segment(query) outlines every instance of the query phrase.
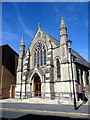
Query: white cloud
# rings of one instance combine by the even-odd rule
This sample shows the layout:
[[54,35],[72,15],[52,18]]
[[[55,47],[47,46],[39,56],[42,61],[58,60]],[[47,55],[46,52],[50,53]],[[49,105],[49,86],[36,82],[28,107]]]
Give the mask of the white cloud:
[[[10,32],[2,32],[2,43],[0,43],[1,44],[9,44],[13,49],[14,47],[15,51],[16,49],[19,54],[19,50],[20,42],[17,34],[14,34]],[[18,48],[18,49],[17,50],[17,48]]]
[[17,35],[12,33],[6,32],[1,33],[6,36],[13,37]]
[[24,22],[19,11],[17,6],[15,5],[17,4],[14,4],[16,9],[17,14],[19,22],[21,25],[21,26],[26,34],[31,38],[33,37],[33,34],[31,30],[27,28],[27,27]]
[[3,42],[2,40],[3,44],[5,42],[13,44],[18,44],[19,46],[18,40],[16,41],[18,42],[14,42],[17,40],[15,39],[19,39],[18,38],[17,34],[14,34],[10,32],[2,32],[2,38]]

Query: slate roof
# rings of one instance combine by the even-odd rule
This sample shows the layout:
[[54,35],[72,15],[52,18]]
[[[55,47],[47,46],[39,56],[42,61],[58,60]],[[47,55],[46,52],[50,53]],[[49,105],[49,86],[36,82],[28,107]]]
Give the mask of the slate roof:
[[75,62],[76,62],[85,66],[89,68],[90,68],[90,63],[77,52],[73,50],[72,51],[72,55],[75,56]]
[[[85,66],[89,68],[90,68],[90,63],[82,56],[77,52],[72,49],[72,53],[74,57],[75,55],[75,62],[76,62]],[[57,40],[53,37],[50,35],[49,35],[59,46],[60,44],[59,40]]]
[[59,40],[56,39],[50,35],[49,35],[59,46],[60,44]]

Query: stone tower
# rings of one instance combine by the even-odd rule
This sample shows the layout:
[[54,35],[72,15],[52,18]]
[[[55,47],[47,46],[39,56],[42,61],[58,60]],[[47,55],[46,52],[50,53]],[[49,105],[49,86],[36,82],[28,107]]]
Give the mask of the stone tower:
[[[68,50],[67,37],[67,29],[63,18],[63,14],[61,17],[61,21],[60,32],[60,45],[61,59],[61,70],[62,68],[61,72],[62,70],[61,76],[62,74],[63,78],[61,78],[61,80],[70,79],[68,78],[64,75],[63,76],[64,72],[66,75],[69,75],[65,73],[69,72],[68,71],[67,67],[66,69],[66,65],[68,62]],[[65,65],[65,69],[64,67]],[[65,76],[65,78],[63,77]]]
[[61,17],[60,35],[60,46],[61,60],[61,81],[63,81],[62,86],[62,93],[64,93],[64,95],[62,96],[68,95],[68,98],[71,98],[71,93],[70,95],[71,90],[70,75],[69,61],[68,54],[69,54],[67,40],[67,29],[63,18],[63,14]]
[[20,46],[20,52],[18,60],[18,64],[17,73],[17,82],[16,89],[17,93],[16,93],[18,97],[19,95],[20,99],[22,95],[22,85],[23,71],[23,59],[25,52],[25,47],[24,40],[24,36],[22,34],[22,38]]
[[62,54],[61,57],[61,63],[64,63],[68,61],[67,48],[68,50],[67,37],[67,29],[63,18],[63,14],[61,17],[61,21],[60,32],[60,40],[61,38],[60,42],[61,54]]

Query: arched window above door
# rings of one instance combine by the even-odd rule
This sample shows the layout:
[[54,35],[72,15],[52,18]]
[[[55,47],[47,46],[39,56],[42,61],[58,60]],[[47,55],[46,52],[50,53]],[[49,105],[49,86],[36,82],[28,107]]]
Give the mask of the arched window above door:
[[44,44],[40,42],[39,42],[35,48],[34,53],[34,67],[37,63],[38,68],[40,66],[46,65],[46,49]]

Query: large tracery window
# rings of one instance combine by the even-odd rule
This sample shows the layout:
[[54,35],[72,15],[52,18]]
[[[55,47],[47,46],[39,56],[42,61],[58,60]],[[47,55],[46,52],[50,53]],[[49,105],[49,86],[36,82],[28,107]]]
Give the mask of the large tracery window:
[[46,51],[45,47],[42,43],[38,43],[37,47],[35,48],[34,55],[34,67],[37,63],[37,67],[38,66],[42,65],[40,66],[45,65],[46,65]]
[[57,78],[60,78],[61,77],[60,70],[60,63],[58,57],[56,61],[57,71]]

